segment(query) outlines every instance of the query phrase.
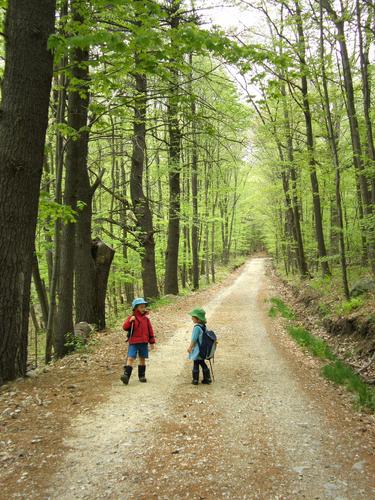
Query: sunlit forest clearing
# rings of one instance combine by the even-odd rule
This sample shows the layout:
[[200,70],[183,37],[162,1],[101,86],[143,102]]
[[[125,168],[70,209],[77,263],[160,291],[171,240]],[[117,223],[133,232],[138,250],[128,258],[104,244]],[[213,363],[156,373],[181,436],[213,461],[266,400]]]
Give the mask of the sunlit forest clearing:
[[0,273],[0,498],[96,499],[327,498],[365,499],[374,497],[375,451],[375,171],[374,112],[375,2],[370,0],[169,0],[0,0]]

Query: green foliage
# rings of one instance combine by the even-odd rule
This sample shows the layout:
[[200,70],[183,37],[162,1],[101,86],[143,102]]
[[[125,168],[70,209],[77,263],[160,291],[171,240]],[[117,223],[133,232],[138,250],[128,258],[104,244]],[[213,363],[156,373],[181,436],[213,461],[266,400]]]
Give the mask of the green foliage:
[[98,344],[98,339],[91,334],[86,340],[81,335],[75,335],[71,333],[66,333],[66,340],[65,345],[69,351],[80,352],[88,352],[93,347]]
[[314,336],[304,328],[295,326],[288,326],[287,330],[289,334],[299,345],[305,349],[315,357],[322,359],[334,360],[335,358],[329,347],[325,341],[321,339]]
[[272,305],[269,311],[269,315],[270,317],[274,318],[277,316],[278,312],[283,318],[291,320],[295,319],[295,315],[293,311],[283,302],[283,300],[277,297],[272,297],[270,301]]
[[343,315],[347,315],[351,313],[353,311],[363,306],[365,302],[365,298],[362,296],[357,296],[359,297],[354,297],[349,300],[343,302],[339,304],[336,308],[337,315],[338,314]]
[[327,365],[322,368],[323,375],[329,380],[339,385],[341,385],[351,392],[355,394],[357,404],[361,407],[367,408],[375,412],[375,390],[364,382],[359,375],[354,372],[353,369],[341,361],[337,360],[333,363]]
[[[356,401],[359,407],[366,408],[375,412],[375,390],[363,381],[361,377],[353,371],[353,369],[342,361],[338,359],[324,340],[315,336],[303,327],[292,324],[287,325],[287,332],[294,340],[299,345],[313,356],[325,361],[330,362],[322,367],[321,372],[324,377],[333,382],[344,387],[355,395]],[[291,315],[291,310],[278,298],[272,300],[273,305],[269,313],[271,317],[275,317],[279,311],[282,316],[288,319],[295,319]]]
[[[38,219],[40,224],[47,225],[53,225],[56,220],[60,220],[65,223],[72,223],[76,221],[77,216],[77,212],[75,211],[69,206],[64,205],[56,203],[51,197],[49,193],[42,191],[40,195],[39,204],[39,212]],[[79,210],[84,207],[82,203],[78,205]]]

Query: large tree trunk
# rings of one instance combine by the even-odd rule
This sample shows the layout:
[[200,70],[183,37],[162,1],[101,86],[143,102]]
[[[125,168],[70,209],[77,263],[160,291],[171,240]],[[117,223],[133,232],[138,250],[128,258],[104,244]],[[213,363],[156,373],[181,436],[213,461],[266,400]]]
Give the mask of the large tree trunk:
[[[74,137],[69,139],[66,151],[66,169],[64,199],[64,204],[70,206],[72,210],[77,210],[77,196],[79,173],[82,163],[86,162],[87,146],[87,133],[80,133],[82,127],[86,126],[87,122],[82,99],[87,90],[86,85],[87,70],[84,63],[88,58],[86,50],[77,48],[73,50],[71,61],[72,67],[72,80],[75,86],[69,91],[68,106],[68,126],[78,134]],[[74,279],[76,222],[66,222],[63,226],[61,238],[61,257],[58,284],[58,307],[53,341],[55,357],[63,357],[68,351],[66,334],[73,333],[73,301]],[[83,17],[79,11],[80,1],[73,3],[73,19],[78,24],[83,22]]]
[[145,75],[137,73],[135,76],[135,83],[136,93],[134,105],[133,146],[131,167],[130,190],[134,213],[140,230],[139,238],[143,248],[143,251],[141,259],[143,288],[144,295],[149,298],[155,298],[159,296],[157,281],[155,258],[155,248],[154,233],[152,217],[148,199],[145,195],[143,189],[143,178],[145,167],[146,131],[147,95],[147,80]]
[[4,381],[26,374],[28,326],[31,278],[40,183],[43,165],[44,144],[48,118],[48,111],[52,74],[52,56],[47,48],[47,39],[54,30],[55,10],[55,0],[9,0],[6,17],[5,28],[6,51],[4,76],[2,84],[2,104],[0,124],[0,261],[1,275],[0,298],[0,384]]
[[[86,128],[80,132],[78,157],[75,167],[77,171],[77,201],[83,202],[83,206],[79,211],[76,225],[75,252],[75,322],[86,322],[97,325],[99,320],[96,308],[96,268],[92,253],[92,199],[98,183],[91,187],[87,163],[89,133]],[[77,62],[80,66],[80,92],[76,102],[76,118],[80,123],[80,127],[87,127],[89,98],[89,69],[85,63],[88,59],[88,52],[82,51],[78,56]]]

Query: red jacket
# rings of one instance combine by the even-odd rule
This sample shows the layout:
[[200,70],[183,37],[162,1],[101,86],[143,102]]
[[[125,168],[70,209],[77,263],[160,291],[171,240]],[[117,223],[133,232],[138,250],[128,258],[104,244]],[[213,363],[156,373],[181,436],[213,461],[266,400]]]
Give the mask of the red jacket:
[[[146,343],[155,344],[155,338],[151,322],[147,315],[142,315],[137,309],[134,314],[135,318],[133,331],[131,337],[129,340],[130,344]],[[123,329],[130,332],[131,328],[131,324],[130,320],[131,316],[129,316],[125,321],[123,325]]]

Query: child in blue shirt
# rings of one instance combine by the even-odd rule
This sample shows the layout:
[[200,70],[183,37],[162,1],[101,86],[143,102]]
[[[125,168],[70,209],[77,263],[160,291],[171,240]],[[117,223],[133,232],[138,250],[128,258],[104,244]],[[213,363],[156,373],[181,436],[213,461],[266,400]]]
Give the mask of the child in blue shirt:
[[189,359],[193,360],[192,381],[192,385],[198,385],[199,381],[199,367],[202,367],[203,377],[202,384],[211,384],[212,381],[209,367],[206,365],[205,360],[201,358],[199,346],[202,342],[203,333],[206,323],[206,314],[204,310],[200,308],[194,308],[189,314],[192,318],[194,325],[191,342],[188,348]]

